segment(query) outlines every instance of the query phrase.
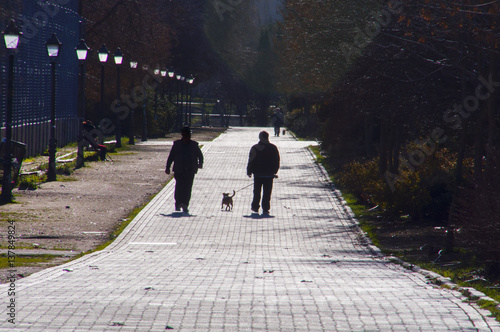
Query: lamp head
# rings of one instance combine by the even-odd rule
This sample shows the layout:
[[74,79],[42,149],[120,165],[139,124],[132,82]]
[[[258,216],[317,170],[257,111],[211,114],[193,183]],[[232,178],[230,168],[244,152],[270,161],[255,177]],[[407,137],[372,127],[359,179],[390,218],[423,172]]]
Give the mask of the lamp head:
[[85,61],[87,57],[88,53],[90,49],[85,42],[85,40],[83,39],[81,39],[77,47],[76,46],[76,51],[78,59],[78,60],[83,61]]
[[123,61],[123,54],[120,48],[117,48],[114,54],[114,60],[116,65],[121,65]]
[[107,61],[108,58],[109,52],[104,43],[99,50],[98,52],[99,60],[102,63],[108,62]]
[[49,57],[54,58],[58,57],[60,49],[62,45],[54,32],[51,37],[47,40],[46,45]]
[[12,19],[9,23],[7,27],[2,33],[4,37],[4,41],[7,49],[17,49],[19,42],[20,37],[22,34],[17,27],[15,20]]

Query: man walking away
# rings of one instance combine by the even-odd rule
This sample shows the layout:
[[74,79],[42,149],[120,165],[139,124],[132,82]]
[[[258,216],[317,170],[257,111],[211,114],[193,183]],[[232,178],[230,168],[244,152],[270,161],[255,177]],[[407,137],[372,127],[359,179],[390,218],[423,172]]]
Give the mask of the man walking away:
[[279,108],[277,108],[271,118],[271,122],[273,123],[274,129],[274,134],[279,137],[280,132],[280,128],[284,123],[284,117]]
[[[253,146],[250,151],[248,164],[247,167],[247,174],[250,178],[254,174],[254,193],[251,207],[252,211],[258,213],[261,202],[264,215],[265,214],[269,214],[270,206],[270,202],[273,183],[273,179],[275,178],[280,166],[280,158],[278,148],[269,142],[269,134],[265,131],[259,132],[259,143]],[[261,200],[261,190],[262,192],[262,203]]]
[[191,131],[189,127],[184,127],[181,131],[182,138],[175,141],[168,157],[166,165],[165,173],[170,175],[170,168],[173,162],[174,163],[173,170],[176,183],[174,196],[175,200],[175,210],[179,212],[182,207],[183,212],[188,212],[188,208],[191,196],[192,187],[195,175],[199,169],[203,168],[203,155],[199,147],[198,142],[191,140]]

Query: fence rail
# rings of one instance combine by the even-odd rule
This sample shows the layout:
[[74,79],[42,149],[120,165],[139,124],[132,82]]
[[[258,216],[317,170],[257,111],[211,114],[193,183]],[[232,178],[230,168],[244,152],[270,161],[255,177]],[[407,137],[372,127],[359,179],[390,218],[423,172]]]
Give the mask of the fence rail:
[[[32,156],[41,154],[48,148],[49,142],[50,120],[46,120],[44,121],[37,121],[21,125],[14,125],[12,129],[12,139],[26,144],[26,156]],[[78,136],[79,124],[78,118],[75,117],[71,118],[56,119],[56,134],[57,146],[61,147],[71,142],[75,142]],[[5,128],[1,127],[1,137],[5,137]]]

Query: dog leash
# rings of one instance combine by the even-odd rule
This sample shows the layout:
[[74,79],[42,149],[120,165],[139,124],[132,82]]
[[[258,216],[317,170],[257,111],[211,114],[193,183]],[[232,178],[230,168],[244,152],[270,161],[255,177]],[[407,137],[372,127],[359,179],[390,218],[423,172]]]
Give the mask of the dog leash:
[[[245,187],[239,189],[235,191],[235,193],[247,188],[253,185],[254,184],[253,182],[249,184],[250,185],[244,186]],[[278,178],[277,174],[276,176],[275,174],[273,178]]]
[[248,184],[250,185],[244,186],[244,187],[239,189],[235,191],[235,193],[247,188],[253,185],[253,183]]

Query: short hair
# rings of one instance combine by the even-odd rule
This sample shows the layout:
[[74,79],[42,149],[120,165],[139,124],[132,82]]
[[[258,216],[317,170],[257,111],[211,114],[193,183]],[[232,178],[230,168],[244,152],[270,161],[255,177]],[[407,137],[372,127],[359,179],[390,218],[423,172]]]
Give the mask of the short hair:
[[187,127],[183,127],[181,130],[181,133],[183,136],[187,134],[188,135],[192,134],[191,133],[191,129],[190,128],[186,126]]
[[259,139],[267,139],[265,140],[269,139],[269,133],[265,131],[261,131],[259,134]]

